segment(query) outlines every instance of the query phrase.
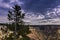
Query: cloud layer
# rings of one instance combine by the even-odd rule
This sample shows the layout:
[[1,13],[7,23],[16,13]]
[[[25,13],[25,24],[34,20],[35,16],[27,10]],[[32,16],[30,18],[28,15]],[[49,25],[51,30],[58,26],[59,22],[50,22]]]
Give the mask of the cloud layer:
[[60,0],[20,0],[24,3],[23,7],[26,11],[33,12],[36,14],[38,13],[45,14],[47,13],[44,13],[48,10],[51,10],[60,4],[59,3]]
[[[4,22],[5,23],[5,21],[8,22],[7,17],[6,17],[8,13],[8,10],[12,9],[12,6],[14,6],[15,4],[19,4],[20,5],[24,13],[25,11],[26,15],[24,20],[25,22],[28,22],[32,24],[35,24],[35,23],[40,24],[40,23],[45,23],[45,24],[51,23],[52,24],[52,23],[59,23],[60,21],[59,21],[60,20],[60,0],[0,0],[0,22]],[[5,19],[5,21],[3,19]],[[7,20],[7,21],[6,20]]]

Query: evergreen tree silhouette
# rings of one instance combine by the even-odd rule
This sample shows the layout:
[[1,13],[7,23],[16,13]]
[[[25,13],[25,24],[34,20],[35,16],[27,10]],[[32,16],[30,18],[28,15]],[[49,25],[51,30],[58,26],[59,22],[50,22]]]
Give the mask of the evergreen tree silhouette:
[[[8,20],[11,21],[13,20],[14,22],[11,23],[13,24],[10,24],[6,27],[10,30],[14,32],[10,34],[9,37],[5,37],[6,40],[12,40],[10,39],[15,40],[29,40],[31,39],[27,36],[26,35],[30,33],[29,28],[28,26],[24,25],[24,23],[22,19],[24,19],[25,13],[22,13],[21,8],[20,6],[16,4],[13,8],[12,6],[13,9],[8,11]],[[19,36],[23,37],[19,39]]]

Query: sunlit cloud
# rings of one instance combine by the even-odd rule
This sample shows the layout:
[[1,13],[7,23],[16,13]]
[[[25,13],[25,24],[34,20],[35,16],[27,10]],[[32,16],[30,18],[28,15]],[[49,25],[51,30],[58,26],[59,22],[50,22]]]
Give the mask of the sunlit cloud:
[[[22,13],[25,13],[25,18],[24,18],[24,22],[28,22],[32,24],[35,24],[36,23],[36,24],[49,24],[49,23],[52,24],[52,23],[54,24],[54,23],[60,23],[59,19],[60,20],[60,0],[52,0],[51,2],[50,0],[9,0],[9,1],[7,0],[7,2],[5,1],[5,2],[3,2],[4,0],[0,0],[0,8],[3,8],[3,9],[0,9],[0,22],[4,22],[5,23],[5,22],[8,22],[7,17],[4,17],[7,16],[8,13],[7,13],[8,11],[6,9],[12,9],[12,6],[14,6],[16,4],[20,5],[22,9]],[[5,10],[4,10],[5,7]],[[4,16],[4,15],[6,15]]]

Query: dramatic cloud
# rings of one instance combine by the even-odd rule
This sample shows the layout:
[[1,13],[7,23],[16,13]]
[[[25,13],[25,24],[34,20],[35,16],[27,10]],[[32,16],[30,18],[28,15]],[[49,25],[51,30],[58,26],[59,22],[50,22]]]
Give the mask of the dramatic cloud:
[[[0,0],[0,23],[3,22],[1,23],[5,22],[4,23],[8,20],[6,16],[7,16],[8,12],[8,10],[12,9],[12,6],[16,5],[15,4],[15,3],[20,5],[23,4],[23,3],[18,0]],[[6,20],[3,20],[4,19]]]
[[25,21],[26,22],[30,22],[35,20],[39,20],[44,19],[44,15],[41,14],[39,15],[32,14],[32,12],[29,14],[28,12],[25,16],[24,22]]
[[47,17],[54,18],[60,18],[60,6],[57,6],[59,7],[55,8],[51,11],[47,11],[46,16],[45,14],[46,19]]
[[[0,0],[0,22],[5,22],[3,19],[7,20],[7,17],[6,17],[8,13],[8,10],[12,9],[12,5],[13,6],[16,4],[20,5],[22,9],[22,11],[26,13],[26,14],[24,21],[27,22],[28,22],[32,24],[38,23],[36,24],[44,23],[48,24],[49,23],[59,23],[60,21],[59,22],[60,18],[59,20],[60,16],[60,0]],[[56,20],[57,20],[57,21],[56,22]]]
[[60,5],[59,2],[60,0],[19,0],[22,1],[24,3],[23,8],[27,11],[31,11],[37,14],[38,12],[42,14],[47,14],[45,13],[47,10],[51,10],[57,6]]

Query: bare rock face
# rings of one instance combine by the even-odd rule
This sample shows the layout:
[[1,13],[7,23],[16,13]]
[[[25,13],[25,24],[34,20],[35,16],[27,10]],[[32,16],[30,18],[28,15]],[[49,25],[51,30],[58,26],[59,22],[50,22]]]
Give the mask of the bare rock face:
[[44,30],[42,30],[37,27],[30,27],[30,29],[32,33],[28,34],[27,36],[28,36],[33,40],[59,40],[60,38],[60,26],[45,26],[47,27],[43,26],[45,27]]
[[33,40],[44,40],[44,34],[41,32],[40,31],[38,28],[30,27],[31,33],[26,36],[28,36]]

